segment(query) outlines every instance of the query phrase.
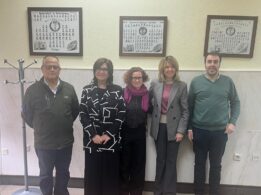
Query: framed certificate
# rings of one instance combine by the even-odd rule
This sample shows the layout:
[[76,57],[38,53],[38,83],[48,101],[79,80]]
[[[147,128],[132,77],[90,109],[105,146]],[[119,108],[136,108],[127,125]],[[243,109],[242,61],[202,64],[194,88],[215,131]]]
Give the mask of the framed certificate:
[[81,56],[83,55],[82,34],[82,8],[62,8],[46,7],[42,8],[30,7],[27,9],[28,13],[29,43],[30,55],[48,55],[46,54],[62,55]]
[[166,47],[167,25],[167,17],[161,17],[139,16],[120,16],[120,36],[119,55],[122,56],[165,56],[166,52]]
[[208,15],[207,20],[205,41],[204,54],[205,55],[209,53],[213,52],[221,54],[221,56],[226,57],[238,57],[249,58],[253,57],[254,47],[256,32],[258,17],[246,16],[230,16],[212,15]]

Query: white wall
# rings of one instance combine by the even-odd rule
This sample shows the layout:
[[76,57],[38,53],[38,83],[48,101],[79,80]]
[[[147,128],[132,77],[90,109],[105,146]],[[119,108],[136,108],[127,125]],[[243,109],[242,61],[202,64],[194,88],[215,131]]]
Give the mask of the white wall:
[[[259,119],[261,115],[261,94],[259,87],[261,84],[261,72],[224,72],[224,74],[231,76],[237,87],[241,102],[241,112],[235,133],[229,136],[225,154],[223,160],[222,183],[226,184],[239,185],[261,186],[261,171],[260,167],[261,157],[261,120]],[[8,149],[9,155],[3,155],[1,161],[0,174],[7,175],[23,175],[22,134],[20,112],[20,90],[18,85],[8,85],[0,84],[0,91],[1,96],[0,107],[1,147]],[[193,182],[193,171],[194,157],[191,144],[187,139],[182,142],[180,147],[178,161],[178,182]],[[84,165],[84,154],[82,148],[82,128],[77,118],[74,127],[75,140],[71,168],[71,173],[72,177],[83,177]],[[92,70],[62,70],[61,78],[71,83],[75,86],[79,98],[80,96],[82,87],[92,80]],[[147,139],[147,154],[146,181],[153,181],[155,174],[155,149],[154,142],[148,134]],[[32,150],[28,153],[29,175],[38,175],[38,162],[33,147],[33,130],[27,127],[27,145],[31,146]],[[2,69],[0,72],[0,77],[13,81],[17,80],[17,72],[11,69]],[[40,69],[28,69],[26,72],[26,81],[32,81],[40,78],[41,74]],[[198,71],[180,71],[181,78],[189,84],[192,78],[202,72]],[[117,84],[123,85],[122,76],[125,71],[116,70],[114,79]],[[158,71],[147,71],[151,79],[156,78]],[[233,158],[234,153],[238,153],[242,156],[240,161],[234,161]],[[259,156],[259,160],[253,160],[253,155]]]

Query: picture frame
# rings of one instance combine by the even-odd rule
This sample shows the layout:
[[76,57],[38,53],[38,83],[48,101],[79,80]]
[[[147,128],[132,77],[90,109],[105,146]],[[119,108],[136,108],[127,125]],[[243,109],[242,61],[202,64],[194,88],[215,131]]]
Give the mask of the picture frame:
[[167,26],[167,17],[165,16],[120,16],[120,23],[119,27],[120,27],[119,56],[145,56],[158,57],[166,55],[166,48]]
[[27,7],[28,17],[29,43],[30,55],[55,55],[78,56],[83,56],[82,25],[82,8],[44,7]]
[[231,57],[252,58],[253,56],[256,33],[258,17],[254,16],[236,16],[214,15],[208,15],[207,17],[206,34],[205,38],[204,55],[208,53],[214,53],[212,52],[218,53],[223,57]]

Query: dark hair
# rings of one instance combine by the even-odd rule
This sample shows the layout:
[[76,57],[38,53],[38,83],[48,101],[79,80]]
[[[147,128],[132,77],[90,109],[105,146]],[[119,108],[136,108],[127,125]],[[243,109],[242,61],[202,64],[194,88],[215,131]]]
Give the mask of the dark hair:
[[132,78],[132,74],[135,72],[141,72],[143,81],[144,82],[148,81],[149,78],[147,74],[142,68],[138,67],[133,67],[128,70],[127,71],[124,75],[124,81],[127,85],[131,83]]
[[93,81],[93,82],[96,86],[98,82],[96,76],[95,78],[95,73],[97,69],[98,69],[104,64],[106,64],[107,65],[109,77],[108,76],[107,84],[112,84],[113,82],[113,66],[112,61],[106,58],[100,58],[96,60],[93,66],[93,76],[94,74]]
[[211,52],[207,53],[204,57],[204,62],[206,65],[206,59],[209,55],[218,56],[220,61],[218,62],[221,63],[222,59],[221,55],[218,53],[214,52]]

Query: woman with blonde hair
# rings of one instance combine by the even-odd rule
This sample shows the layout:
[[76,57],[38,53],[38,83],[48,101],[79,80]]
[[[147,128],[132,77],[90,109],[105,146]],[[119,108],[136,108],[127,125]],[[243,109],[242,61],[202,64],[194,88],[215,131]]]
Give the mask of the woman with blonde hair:
[[152,107],[151,135],[155,141],[157,157],[156,162],[156,167],[155,188],[154,195],[176,195],[176,179],[177,181],[176,163],[179,145],[182,140],[187,128],[187,126],[189,115],[187,97],[187,84],[181,81],[178,74],[179,70],[179,66],[177,60],[172,56],[167,56],[160,61],[159,68],[158,80],[152,81],[150,88],[150,96]]

